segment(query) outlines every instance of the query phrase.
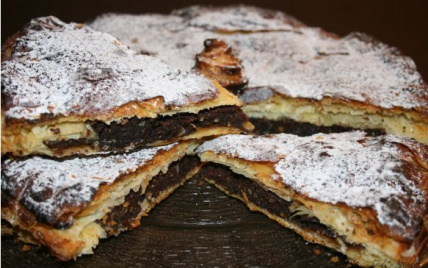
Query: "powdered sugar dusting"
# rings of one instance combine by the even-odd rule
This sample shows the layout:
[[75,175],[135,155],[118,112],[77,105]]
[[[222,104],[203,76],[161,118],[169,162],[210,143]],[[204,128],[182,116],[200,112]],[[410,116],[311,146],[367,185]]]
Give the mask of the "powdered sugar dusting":
[[57,115],[84,114],[88,112],[95,113],[102,113],[132,101],[141,101],[157,97],[163,98],[166,106],[183,106],[214,98],[217,93],[217,89],[209,80],[197,75],[184,72],[169,67],[155,58],[143,55],[138,55],[110,35],[94,31],[88,27],[72,23],[67,24],[53,17],[46,17],[33,20],[26,29],[25,33],[17,39],[12,57],[2,63],[2,91],[7,103],[6,117],[13,118],[38,119],[43,114]]
[[195,55],[203,50],[203,43],[205,39],[214,38],[219,35],[201,28],[188,26],[187,22],[182,17],[171,15],[155,15],[151,14],[145,15],[111,14],[105,14],[94,20],[89,26],[99,31],[109,33],[119,38],[123,43],[128,45],[133,50],[142,54],[149,54],[161,60],[174,67],[184,71],[190,71],[195,63]]
[[404,172],[403,165],[407,165],[400,155],[397,143],[408,147],[409,139],[390,135],[383,137],[365,137],[363,131],[337,134],[319,134],[308,137],[300,137],[288,134],[281,134],[257,137],[238,135],[223,136],[203,144],[197,149],[198,154],[209,151],[247,160],[261,162],[273,162],[277,174],[272,174],[272,179],[279,180],[296,191],[320,201],[334,204],[341,203],[354,207],[369,207],[375,210],[380,223],[393,227],[403,232],[409,227],[417,226],[420,219],[416,217],[414,212],[424,206],[425,193],[417,187],[408,173]]
[[[366,103],[388,109],[396,107],[419,110],[428,115],[428,89],[412,60],[402,55],[395,49],[377,41],[364,34],[354,33],[340,39],[331,37],[321,30],[316,28],[305,27],[290,18],[281,20],[264,18],[270,22],[264,24],[258,19],[262,19],[264,10],[242,6],[211,10],[203,7],[193,7],[176,12],[170,16],[139,15],[135,16],[110,14],[97,18],[91,26],[98,30],[107,32],[117,36],[136,51],[148,51],[153,55],[173,66],[188,71],[195,65],[194,56],[203,50],[203,41],[208,38],[218,38],[227,42],[242,61],[246,74],[249,78],[249,87],[269,87],[284,95],[319,100],[325,97],[334,97],[348,99]],[[172,21],[176,22],[176,28],[164,27],[161,20],[168,25]],[[211,17],[216,17],[211,22]]]
[[297,20],[280,12],[269,10],[263,10],[262,13],[260,9],[242,5],[238,5],[225,8],[220,7],[218,8],[198,6],[194,6],[181,10],[176,11],[175,13],[189,18],[188,25],[205,28],[209,30],[220,31],[263,31],[270,30],[289,31],[295,28],[289,23],[300,24]]
[[[401,107],[406,109],[410,109],[418,106],[427,111],[428,101],[421,96],[428,96],[428,91],[412,60],[406,57],[394,55],[394,51],[384,44],[376,44],[365,41],[368,37],[362,34],[353,34],[339,40],[328,37],[323,37],[318,29],[305,28],[300,30],[302,34],[292,33],[277,33],[255,34],[246,40],[242,37],[235,39],[236,47],[242,48],[240,55],[247,73],[252,74],[249,87],[255,87],[269,85],[278,92],[287,96],[321,100],[325,97],[335,97],[370,103],[385,108]],[[253,47],[269,47],[258,52],[258,56],[254,56]]]
[[5,160],[2,166],[2,181],[1,188],[3,192],[17,200],[27,208],[41,218],[50,223],[49,221],[55,221],[57,216],[61,213],[63,208],[68,205],[79,206],[87,202],[91,201],[95,193],[102,184],[111,184],[122,175],[129,174],[146,165],[157,154],[162,151],[168,151],[178,144],[176,143],[170,145],[146,149],[126,154],[90,157],[88,158],[76,158],[65,160],[54,160],[37,156],[30,158],[19,160]]

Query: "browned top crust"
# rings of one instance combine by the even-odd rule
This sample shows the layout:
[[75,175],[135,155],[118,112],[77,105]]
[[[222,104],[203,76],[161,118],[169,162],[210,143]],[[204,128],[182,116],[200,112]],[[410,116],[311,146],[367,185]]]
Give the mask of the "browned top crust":
[[5,114],[6,120],[17,120],[34,121],[63,116],[95,116],[105,114],[123,105],[133,102],[151,102],[147,106],[155,112],[178,109],[210,100],[215,99],[218,93],[217,87],[210,81],[200,76],[175,69],[150,56],[139,55],[129,49],[115,38],[107,34],[95,31],[83,25],[74,23],[67,24],[54,17],[44,17],[33,20],[5,43],[2,49],[2,110]]
[[95,29],[113,34],[133,49],[142,53],[153,55],[183,70],[190,70],[194,64],[194,56],[201,50],[204,39],[217,38],[224,41],[234,49],[237,57],[241,60],[249,81],[248,88],[266,87],[276,93],[289,97],[316,100],[327,98],[360,103],[384,109],[392,109],[417,112],[425,121],[428,116],[428,87],[417,70],[413,61],[398,50],[361,33],[353,33],[341,38],[317,28],[308,27],[284,13],[245,6],[220,7],[216,8],[195,6],[173,12],[171,15],[129,15],[107,14],[99,17],[90,25]]

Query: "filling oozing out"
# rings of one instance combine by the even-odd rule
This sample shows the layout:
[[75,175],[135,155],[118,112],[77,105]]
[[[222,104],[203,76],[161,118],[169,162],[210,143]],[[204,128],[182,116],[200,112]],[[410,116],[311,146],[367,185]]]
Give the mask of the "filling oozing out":
[[[108,236],[117,235],[122,231],[131,229],[139,225],[141,214],[146,212],[168,195],[164,192],[183,184],[186,179],[188,174],[198,166],[200,165],[199,158],[194,156],[185,156],[184,158],[170,165],[167,172],[163,174],[159,174],[151,179],[143,194],[141,188],[135,193],[132,189],[125,199],[123,204],[115,207],[107,214],[102,219],[97,221],[107,233]],[[147,202],[147,206],[143,208],[143,202]]]
[[99,147],[101,151],[111,151],[118,150],[129,147],[135,148],[157,144],[164,142],[170,142],[175,141],[182,137],[195,133],[198,128],[223,127],[231,127],[241,129],[245,131],[244,123],[248,121],[246,116],[238,106],[223,106],[200,111],[198,114],[188,113],[181,113],[170,116],[162,116],[155,118],[139,118],[135,117],[121,121],[121,123],[113,122],[110,125],[100,121],[95,121],[89,122],[90,126],[96,132],[98,139],[90,139],[86,138],[63,140],[45,140],[44,144],[48,147],[54,150],[60,150],[75,146],[86,145]]
[[[351,131],[356,129],[355,128],[339,126],[338,125],[328,126],[318,126],[313,124],[307,123],[298,122],[294,120],[286,118],[279,120],[272,120],[264,118],[250,118],[250,122],[256,127],[253,132],[259,135],[269,134],[286,133],[292,134],[300,136],[310,136],[319,133],[338,133]],[[384,135],[386,131],[379,129],[365,129],[369,136],[375,136]]]

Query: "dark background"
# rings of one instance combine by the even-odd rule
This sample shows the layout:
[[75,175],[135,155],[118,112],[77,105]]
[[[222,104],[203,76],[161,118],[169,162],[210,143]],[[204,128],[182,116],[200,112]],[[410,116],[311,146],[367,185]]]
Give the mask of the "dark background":
[[245,3],[262,7],[281,10],[294,16],[310,26],[320,27],[326,30],[343,36],[353,31],[359,31],[367,33],[379,39],[388,44],[398,47],[407,55],[413,58],[424,78],[428,80],[428,1],[424,0],[301,0],[291,0],[275,1],[271,0],[255,1],[228,1],[220,0],[209,2],[201,0],[182,0],[168,1],[164,0],[150,1],[110,0],[76,0],[72,1],[52,0],[25,1],[21,0],[2,0],[2,42],[32,18],[39,16],[54,15],[65,21],[83,22],[91,20],[98,15],[107,12],[134,13],[168,13],[174,9],[196,4],[224,5],[234,3]]

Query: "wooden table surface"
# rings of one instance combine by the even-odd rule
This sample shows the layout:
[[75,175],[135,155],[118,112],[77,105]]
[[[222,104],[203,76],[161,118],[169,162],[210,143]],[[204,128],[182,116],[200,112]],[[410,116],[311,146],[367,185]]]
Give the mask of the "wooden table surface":
[[[94,255],[84,256],[75,261],[61,263],[48,256],[46,249],[33,247],[28,251],[22,252],[23,243],[16,243],[12,237],[2,237],[1,254],[1,267],[172,267],[218,266],[223,267],[328,267],[348,267],[345,257],[322,247],[307,243],[297,235],[261,214],[249,211],[245,205],[239,201],[228,197],[213,187],[195,180],[191,180],[152,211],[149,217],[144,218],[140,227],[114,238],[103,240],[95,251]],[[391,45],[398,47],[406,54],[414,59],[422,75],[428,80],[428,1],[420,0],[407,1],[403,0],[299,0],[277,1],[267,0],[261,1],[252,0],[245,3],[281,10],[293,15],[310,26],[316,26],[343,36],[353,31],[365,32]],[[100,0],[90,1],[77,0],[71,1],[43,0],[2,0],[2,42],[10,35],[17,31],[32,18],[40,16],[54,15],[65,21],[85,22],[104,12],[139,13],[167,13],[173,9],[195,4],[208,4],[203,1],[187,0],[165,1]],[[214,4],[219,5],[242,1],[217,0]],[[331,262],[333,257],[339,257],[339,262]]]

